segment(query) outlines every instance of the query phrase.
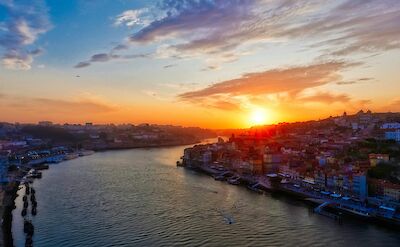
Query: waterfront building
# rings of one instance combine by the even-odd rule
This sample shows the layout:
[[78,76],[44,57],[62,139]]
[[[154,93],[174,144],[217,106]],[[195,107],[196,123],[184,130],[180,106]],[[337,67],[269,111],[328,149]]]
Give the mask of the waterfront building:
[[314,176],[314,180],[316,185],[321,188],[325,188],[326,186],[326,174],[321,171],[318,171]]
[[372,189],[371,193],[371,197],[372,196],[383,198],[387,200],[393,201],[400,202],[400,185],[392,183],[386,180],[380,179],[376,179],[368,178],[368,183]]
[[397,129],[393,131],[389,131],[385,132],[385,139],[388,140],[395,140],[396,142],[400,142],[400,129]]
[[384,187],[384,196],[389,199],[392,200],[399,202],[400,202],[400,185],[391,183],[386,183]]
[[388,154],[369,154],[370,166],[373,167],[374,167],[380,163],[384,163],[389,162],[390,158]]
[[388,129],[400,129],[400,123],[396,122],[392,122],[390,123],[384,123],[381,127],[381,129],[387,130]]
[[297,171],[295,167],[290,167],[292,166],[288,163],[286,164],[281,164],[279,167],[279,172],[292,179],[296,181],[296,180],[300,180],[300,175],[299,171]]
[[209,150],[207,150],[203,153],[202,158],[203,165],[209,165],[212,161],[212,152]]
[[363,199],[367,198],[368,194],[368,191],[367,178],[365,174],[361,174],[357,175],[353,175],[352,184],[352,191],[354,195],[363,200]]
[[0,152],[0,183],[4,183],[8,182],[7,176],[8,176],[9,158],[9,153],[4,151]]
[[263,160],[259,157],[255,157],[257,156],[250,158],[249,162],[250,164],[250,168],[252,172],[252,174],[256,174],[259,175],[263,173],[264,171],[263,164]]

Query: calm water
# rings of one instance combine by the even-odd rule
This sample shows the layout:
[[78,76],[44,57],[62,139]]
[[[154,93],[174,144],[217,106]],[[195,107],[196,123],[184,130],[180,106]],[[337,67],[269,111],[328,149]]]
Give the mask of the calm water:
[[[38,215],[32,219],[35,227],[34,245],[39,247],[60,246],[184,246],[350,246],[358,245],[373,246],[400,246],[400,233],[376,226],[345,220],[343,225],[339,225],[330,219],[309,213],[309,208],[302,203],[286,198],[278,198],[267,195],[258,195],[243,188],[216,181],[209,177],[176,166],[176,160],[182,155],[183,147],[154,149],[141,149],[103,152],[51,166],[50,170],[43,172],[43,178],[34,182],[38,204]],[[21,195],[17,199],[17,208],[14,212],[13,232],[15,246],[24,246],[23,224],[21,214]],[[235,224],[227,224],[226,218],[232,219]]]

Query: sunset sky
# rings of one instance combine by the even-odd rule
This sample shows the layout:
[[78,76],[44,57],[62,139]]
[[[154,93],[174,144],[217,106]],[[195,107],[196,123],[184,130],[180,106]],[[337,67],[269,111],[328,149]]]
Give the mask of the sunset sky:
[[0,0],[0,122],[35,122],[43,120],[65,123],[151,123],[218,128],[248,127],[256,122],[255,111],[264,116],[263,124],[323,118],[347,112],[353,113],[361,109],[376,111],[400,111],[400,0],[304,0],[300,1],[280,0],[156,0]]

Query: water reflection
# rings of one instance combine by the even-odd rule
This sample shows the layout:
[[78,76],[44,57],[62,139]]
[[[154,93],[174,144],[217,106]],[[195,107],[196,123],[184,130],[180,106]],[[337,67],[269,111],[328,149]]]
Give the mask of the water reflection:
[[[363,244],[370,246],[381,246],[384,240],[385,246],[397,246],[400,240],[398,233],[376,226],[347,221],[341,226],[329,219],[319,215],[309,214],[309,209],[303,204],[285,197],[266,196],[251,192],[245,188],[229,185],[192,171],[176,167],[176,160],[182,155],[183,147],[157,149],[142,149],[105,152],[55,165],[43,173],[43,178],[34,182],[37,193],[38,215],[32,219],[35,226],[34,246],[171,246],[175,245],[204,246],[336,246]],[[20,215],[21,203],[17,201],[17,208],[14,212],[13,232],[16,246],[24,246],[22,219]]]

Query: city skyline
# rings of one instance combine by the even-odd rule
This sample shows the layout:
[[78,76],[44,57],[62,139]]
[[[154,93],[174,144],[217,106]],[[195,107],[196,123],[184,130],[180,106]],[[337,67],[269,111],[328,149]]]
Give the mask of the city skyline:
[[0,0],[0,52],[2,59],[0,70],[0,121],[15,122],[35,122],[47,120],[57,123],[71,122],[120,123],[150,123],[217,128],[243,128],[258,124],[269,124],[326,118],[333,114],[354,113],[361,109],[377,112],[400,111],[400,99],[396,93],[400,88],[396,71],[400,61],[400,3],[394,0],[376,1],[300,1],[210,1],[206,0],[190,1],[107,1],[22,1]]

